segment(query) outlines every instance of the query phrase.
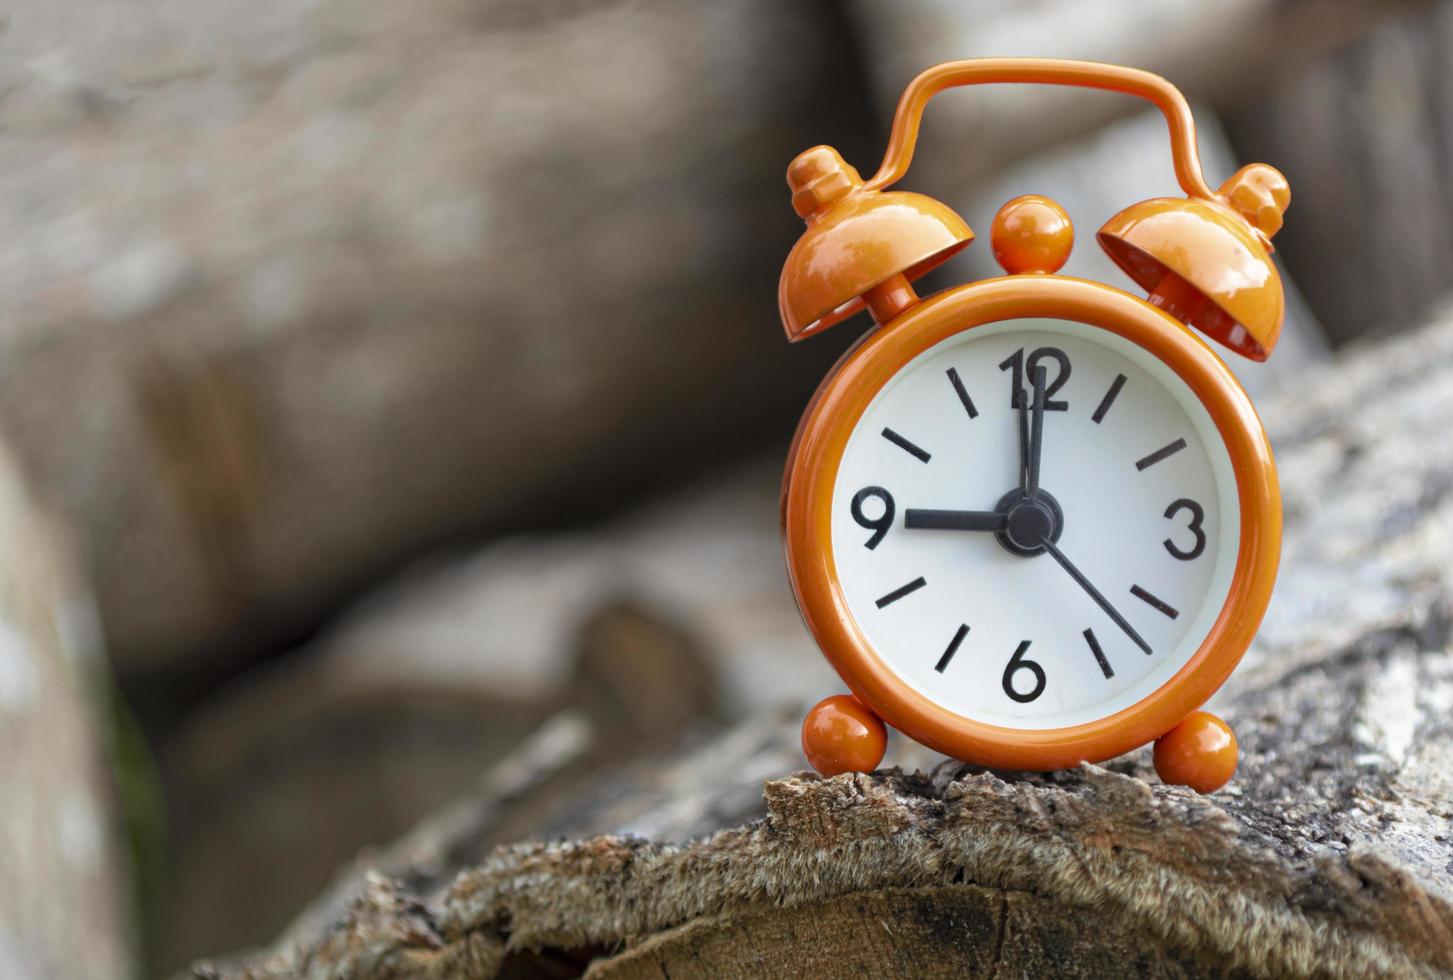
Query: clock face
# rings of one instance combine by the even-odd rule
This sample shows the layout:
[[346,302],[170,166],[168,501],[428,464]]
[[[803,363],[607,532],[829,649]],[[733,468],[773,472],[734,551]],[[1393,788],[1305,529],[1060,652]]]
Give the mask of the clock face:
[[835,566],[847,609],[877,655],[908,686],[950,711],[984,724],[1039,730],[1084,724],[1133,705],[1163,685],[1194,655],[1226,602],[1237,557],[1241,519],[1231,459],[1207,410],[1183,380],[1148,351],[1108,331],[1072,321],[1016,319],[979,326],[950,337],[907,363],[872,399],[846,444],[833,491],[831,537]]

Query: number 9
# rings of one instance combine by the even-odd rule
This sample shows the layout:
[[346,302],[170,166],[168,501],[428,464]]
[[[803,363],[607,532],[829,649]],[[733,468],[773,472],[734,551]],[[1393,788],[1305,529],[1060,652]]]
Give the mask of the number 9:
[[[893,498],[886,489],[876,486],[869,486],[860,490],[854,495],[851,505],[851,514],[858,525],[875,532],[864,545],[869,549],[875,549],[891,527],[895,516],[895,506]],[[883,502],[883,512],[878,518],[870,518],[864,513],[863,506],[864,500],[874,496]]]

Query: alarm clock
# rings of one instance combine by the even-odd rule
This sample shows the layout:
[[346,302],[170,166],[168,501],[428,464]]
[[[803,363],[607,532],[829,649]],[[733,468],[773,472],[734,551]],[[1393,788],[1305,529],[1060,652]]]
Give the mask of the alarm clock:
[[[1213,191],[1201,173],[1191,113],[1181,93],[1159,75],[1113,65],[1036,59],[984,59],[940,64],[912,81],[898,106],[884,163],[867,182],[832,147],[818,146],[799,155],[787,170],[793,205],[808,226],[781,273],[778,304],[789,341],[802,340],[867,310],[876,324],[833,368],[808,405],[790,450],[783,492],[783,528],[788,572],[804,621],[850,693],[829,697],[810,710],[801,732],[805,757],[823,775],[875,769],[885,752],[886,725],[950,757],[997,769],[1048,770],[1102,761],[1151,742],[1161,780],[1210,793],[1230,780],[1238,760],[1235,737],[1226,723],[1199,708],[1226,680],[1248,647],[1268,606],[1278,563],[1282,515],[1272,452],[1250,399],[1208,341],[1258,362],[1272,354],[1283,321],[1283,289],[1269,252],[1290,197],[1286,178],[1266,164],[1249,164]],[[910,283],[971,243],[974,232],[948,206],[920,194],[885,190],[907,173],[926,101],[944,88],[992,82],[1029,82],[1083,86],[1135,94],[1159,106],[1169,125],[1175,173],[1186,197],[1141,201],[1111,218],[1095,236],[1102,249],[1147,295],[1057,274],[1074,244],[1071,220],[1053,200],[1033,194],[1007,202],[992,221],[991,248],[1005,274],[920,298]]]

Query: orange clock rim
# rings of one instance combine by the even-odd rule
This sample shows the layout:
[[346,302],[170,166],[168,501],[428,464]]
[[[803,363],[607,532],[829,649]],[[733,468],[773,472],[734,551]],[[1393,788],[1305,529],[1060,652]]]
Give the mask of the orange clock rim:
[[[929,747],[959,759],[994,768],[1045,770],[1110,759],[1158,738],[1199,707],[1224,683],[1249,647],[1270,600],[1280,554],[1281,506],[1271,449],[1250,400],[1217,355],[1178,321],[1134,296],[1104,284],[1062,276],[1024,275],[990,279],[953,288],[909,309],[853,347],[821,384],[799,426],[789,457],[783,504],[784,539],[789,576],[805,621],[825,656],[855,695],[892,726]],[[1107,330],[1149,351],[1182,378],[1205,406],[1230,454],[1242,517],[1238,553],[1228,596],[1208,635],[1188,662],[1154,693],[1111,715],[1081,725],[1032,731],[985,724],[952,712],[911,688],[880,660],[851,615],[836,572],[830,533],[834,485],[848,439],[873,397],[910,360],[948,337],[988,323],[1027,317],[1063,318]]]

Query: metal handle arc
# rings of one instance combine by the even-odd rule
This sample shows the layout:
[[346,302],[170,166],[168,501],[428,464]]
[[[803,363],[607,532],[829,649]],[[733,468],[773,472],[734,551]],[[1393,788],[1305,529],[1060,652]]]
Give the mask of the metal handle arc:
[[949,88],[981,84],[1012,83],[1048,84],[1106,90],[1137,96],[1159,107],[1168,124],[1175,174],[1182,189],[1190,196],[1215,201],[1217,193],[1207,184],[1200,163],[1192,113],[1181,91],[1161,76],[1142,70],[1095,62],[1030,58],[996,58],[963,60],[941,64],[924,71],[910,83],[897,105],[888,146],[878,172],[862,186],[868,190],[882,190],[905,176],[914,154],[924,108],[933,96]]

